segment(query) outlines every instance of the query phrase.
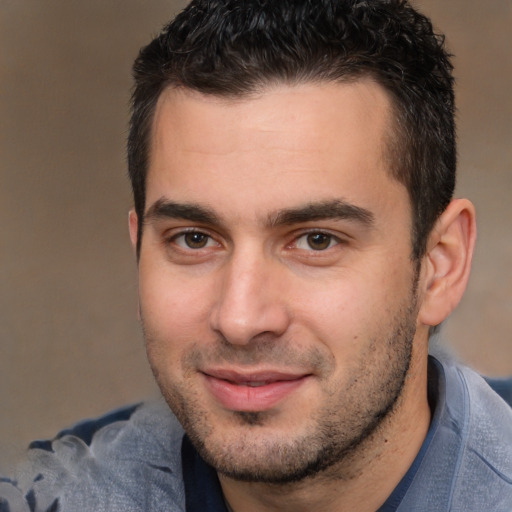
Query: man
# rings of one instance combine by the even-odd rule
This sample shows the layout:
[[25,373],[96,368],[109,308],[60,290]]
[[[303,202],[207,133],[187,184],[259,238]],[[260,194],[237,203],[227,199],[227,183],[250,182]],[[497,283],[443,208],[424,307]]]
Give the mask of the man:
[[512,510],[512,411],[477,375],[447,360],[428,357],[429,334],[454,310],[467,284],[476,232],[474,208],[468,200],[452,198],[455,180],[455,150],[453,84],[449,57],[429,21],[402,0],[218,1],[194,0],[139,56],[134,66],[135,86],[127,157],[136,206],[130,214],[130,235],[138,258],[141,317],[150,365],[167,404],[133,406],[61,433],[53,442],[35,442],[16,486],[4,482],[4,506],[20,510],[111,511],[151,510],[222,511],[508,511]]

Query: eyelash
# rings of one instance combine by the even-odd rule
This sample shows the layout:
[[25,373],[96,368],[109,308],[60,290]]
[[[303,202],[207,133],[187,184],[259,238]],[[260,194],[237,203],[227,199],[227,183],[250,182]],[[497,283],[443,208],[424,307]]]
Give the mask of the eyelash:
[[[190,230],[181,231],[178,233],[173,235],[165,240],[166,244],[172,244],[177,245],[180,249],[185,250],[196,251],[207,248],[211,247],[210,242],[214,242],[215,244],[219,245],[211,235],[203,231],[196,229],[188,229]],[[199,247],[192,247],[185,242],[185,237],[194,235],[206,238],[206,245]],[[177,242],[181,237],[184,241],[183,245],[187,245],[187,247],[182,246]]]
[[[338,237],[328,232],[319,230],[312,230],[301,234],[295,238],[291,244],[300,250],[309,251],[320,253],[324,252],[333,247],[342,243],[342,240]],[[320,239],[327,243],[325,247],[317,248],[313,248],[310,243],[311,242],[310,237],[320,237]],[[299,245],[302,238],[309,247],[300,247]]]
[[[316,253],[322,253],[344,242],[337,236],[325,231],[319,230],[311,230],[309,231],[300,233],[298,236],[295,236],[291,243],[285,247],[289,249],[296,248],[302,251],[308,251]],[[183,250],[196,252],[202,249],[207,249],[216,245],[221,246],[209,233],[196,229],[190,229],[178,233],[171,236],[165,240],[165,244],[174,244]],[[185,237],[194,235],[201,237],[205,240],[205,245],[200,245],[202,240],[198,241],[198,246],[194,247],[185,241]],[[310,237],[320,237],[320,242],[324,242],[325,247],[319,247],[315,248],[311,246],[311,241]],[[183,239],[183,244],[176,242],[180,239]],[[308,247],[300,246],[307,243]]]

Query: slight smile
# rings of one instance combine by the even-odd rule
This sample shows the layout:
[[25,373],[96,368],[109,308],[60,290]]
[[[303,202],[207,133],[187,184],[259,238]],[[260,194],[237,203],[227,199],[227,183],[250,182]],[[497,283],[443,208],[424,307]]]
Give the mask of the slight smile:
[[271,409],[308,381],[312,374],[294,374],[272,371],[256,372],[245,374],[230,370],[210,370],[201,372],[204,376],[208,390],[219,403],[225,408],[232,411],[249,412],[259,412]]

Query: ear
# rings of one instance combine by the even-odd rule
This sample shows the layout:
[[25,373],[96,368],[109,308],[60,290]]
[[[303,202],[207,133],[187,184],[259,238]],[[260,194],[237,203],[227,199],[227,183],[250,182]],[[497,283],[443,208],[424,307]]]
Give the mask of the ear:
[[445,320],[458,304],[466,288],[469,277],[473,252],[476,239],[476,229],[475,210],[473,205],[468,199],[456,199],[451,202],[438,220],[429,237],[426,254],[423,264],[423,297],[418,318],[423,325],[434,326]]
[[137,247],[138,231],[138,217],[135,211],[132,209],[129,213],[129,231],[131,243],[134,250],[135,252]]
[[[138,217],[135,211],[132,209],[129,213],[129,231],[132,247],[135,253],[137,252],[138,226]],[[137,315],[138,320],[141,321],[140,297],[138,300]]]

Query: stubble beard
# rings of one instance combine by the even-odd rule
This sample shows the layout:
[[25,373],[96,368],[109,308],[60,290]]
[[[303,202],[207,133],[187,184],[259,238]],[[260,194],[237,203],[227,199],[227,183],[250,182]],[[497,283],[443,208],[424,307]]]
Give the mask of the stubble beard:
[[[208,411],[201,405],[201,398],[190,392],[185,385],[169,385],[152,364],[153,373],[168,404],[178,418],[191,441],[203,459],[220,473],[234,480],[275,484],[296,483],[334,467],[338,478],[348,479],[354,476],[350,463],[382,425],[394,412],[400,400],[411,362],[413,342],[416,329],[416,289],[413,285],[412,296],[407,308],[400,310],[393,320],[386,337],[372,340],[361,360],[361,364],[350,380],[350,384],[340,391],[335,382],[327,389],[328,402],[307,421],[306,427],[296,434],[292,432],[276,436],[268,435],[268,425],[272,423],[272,412],[233,412],[233,421],[238,423],[241,434],[227,440],[209,419]],[[239,357],[256,363],[259,359],[270,361],[283,361],[283,357],[275,358],[277,352],[283,348],[267,350],[272,354],[265,360],[265,342],[240,356],[230,352],[226,341],[221,341],[218,351],[226,361]],[[299,357],[324,359],[322,363],[326,367],[330,364],[320,353],[314,351],[298,356],[289,355],[288,359],[296,361]],[[192,361],[205,355],[197,350],[184,358],[183,365],[189,368]],[[151,336],[146,332],[146,344],[152,344]]]

